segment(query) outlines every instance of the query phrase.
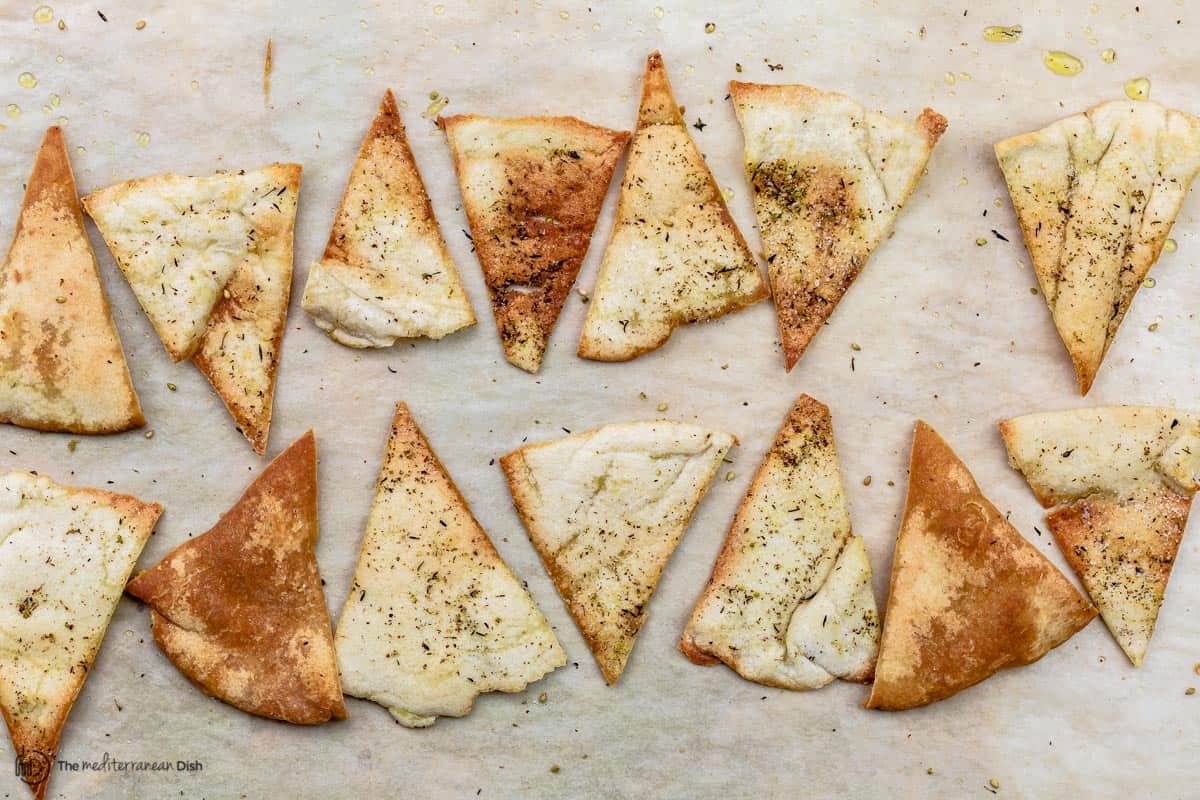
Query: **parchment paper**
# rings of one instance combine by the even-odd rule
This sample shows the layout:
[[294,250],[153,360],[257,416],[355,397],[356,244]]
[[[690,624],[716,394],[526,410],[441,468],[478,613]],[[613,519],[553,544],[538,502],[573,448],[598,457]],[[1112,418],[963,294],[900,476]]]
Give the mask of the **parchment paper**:
[[[485,695],[470,716],[418,732],[398,727],[380,706],[348,699],[350,720],[307,729],[250,717],[193,689],[152,644],[146,612],[124,598],[63,734],[61,760],[200,760],[202,772],[55,773],[52,797],[986,797],[1196,797],[1200,696],[1185,696],[1200,658],[1200,537],[1185,537],[1145,667],[1133,670],[1099,620],[1034,666],[1001,674],[947,702],[899,715],[861,710],[865,687],[841,684],[803,694],[746,683],[725,667],[694,667],[674,647],[751,475],[795,396],[805,391],[830,404],[855,528],[866,539],[882,609],[905,484],[912,423],[922,416],[949,440],[995,503],[1060,567],[1067,568],[1023,479],[1008,467],[995,421],[1029,411],[1119,403],[1200,406],[1196,342],[1200,304],[1200,203],[1189,199],[1173,234],[1179,245],[1151,271],[1157,285],[1139,292],[1089,398],[1078,397],[1071,368],[1036,284],[990,145],[1121,94],[1128,78],[1150,76],[1153,99],[1196,113],[1196,1],[1146,3],[903,3],[463,2],[53,2],[55,23],[34,24],[35,0],[8,0],[0,14],[0,108],[16,102],[23,114],[0,120],[0,237],[7,243],[42,130],[62,117],[81,193],[132,177],[168,171],[202,174],[290,159],[304,164],[291,309],[276,397],[271,456],[312,426],[321,452],[321,567],[334,615],[344,601],[395,401],[404,398],[498,548],[547,614],[573,662],[518,696]],[[588,363],[574,356],[585,307],[573,294],[560,318],[541,374],[532,377],[504,363],[443,136],[422,116],[433,90],[451,98],[445,113],[569,114],[619,129],[634,125],[645,55],[661,50],[693,131],[750,242],[759,246],[726,81],[801,82],[846,93],[891,114],[913,116],[929,104],[951,122],[900,221],[792,374],[785,374],[770,302],[717,322],[680,329],[662,350],[623,365]],[[669,565],[621,683],[607,688],[515,516],[496,458],[518,445],[615,421],[663,416],[709,424],[741,439]],[[356,150],[386,86],[399,97],[415,155],[480,323],[447,339],[358,353],[320,334],[298,305],[309,265],[320,253]],[[213,523],[262,467],[201,375],[186,362],[173,366],[93,228],[104,281],[153,436],[75,437],[0,428],[2,467],[40,470],[62,482],[105,487],[165,503],[166,512],[139,562],[142,569]],[[591,288],[610,228],[617,178],[577,285]],[[1074,79],[1054,76],[1039,59],[1051,47],[1080,55],[1087,68]],[[1019,43],[986,43],[984,26],[1023,24]],[[270,102],[263,103],[263,53],[268,37],[275,43]],[[0,790],[17,799],[27,791],[6,767]],[[35,90],[17,85],[24,70],[37,75]]]

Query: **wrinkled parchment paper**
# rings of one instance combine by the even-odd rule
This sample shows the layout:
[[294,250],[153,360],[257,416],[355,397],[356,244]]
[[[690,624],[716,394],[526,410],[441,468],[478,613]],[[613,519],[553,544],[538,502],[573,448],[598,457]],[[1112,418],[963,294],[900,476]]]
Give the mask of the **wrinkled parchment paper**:
[[[1200,537],[1186,536],[1145,667],[1133,670],[1099,620],[1034,666],[1001,674],[945,703],[899,715],[861,710],[865,687],[840,684],[802,695],[746,683],[725,667],[694,667],[674,647],[744,490],[796,394],[807,392],[831,405],[854,525],[868,546],[882,607],[903,498],[912,424],[919,415],[939,429],[975,473],[987,495],[1060,567],[1067,568],[1023,479],[1008,467],[996,420],[1036,410],[1118,403],[1198,405],[1200,201],[1189,199],[1173,234],[1179,245],[1150,272],[1157,285],[1140,291],[1088,399],[1078,398],[1072,370],[1036,285],[990,145],[1114,97],[1131,77],[1149,76],[1154,100],[1197,113],[1196,1],[1064,3],[676,2],[265,2],[53,2],[54,22],[34,23],[35,0],[7,0],[0,11],[0,110],[14,102],[22,114],[0,118],[0,237],[7,243],[42,130],[62,117],[81,193],[132,177],[171,171],[200,174],[293,159],[304,164],[292,300],[278,385],[270,455],[312,426],[321,454],[321,568],[335,615],[346,595],[395,400],[404,398],[498,548],[552,621],[572,663],[518,696],[483,696],[472,715],[419,732],[398,727],[380,706],[349,699],[350,720],[309,729],[254,718],[199,693],[154,648],[145,611],[123,599],[65,730],[60,760],[201,761],[202,771],[55,773],[52,797],[928,797],[1195,797],[1200,698],[1184,692],[1200,682]],[[769,302],[711,324],[681,328],[661,350],[624,365],[589,363],[574,356],[585,308],[576,294],[566,304],[540,375],[528,376],[503,361],[443,136],[422,116],[434,91],[450,99],[445,113],[571,114],[618,129],[634,125],[645,55],[660,48],[693,132],[749,241],[759,246],[726,81],[806,82],[910,118],[929,104],[951,123],[901,219],[793,373],[785,374]],[[514,514],[496,458],[518,445],[614,421],[662,416],[733,431],[741,439],[667,568],[622,681],[607,688]],[[389,85],[402,103],[411,144],[481,324],[443,340],[357,353],[319,333],[298,305],[308,268],[320,252],[361,137]],[[171,363],[95,230],[91,236],[153,436],[80,437],[0,428],[3,467],[41,470],[62,482],[105,487],[165,503],[166,511],[139,564],[144,568],[218,519],[262,466],[196,369]],[[617,178],[577,286],[591,288],[609,231]],[[1055,77],[1040,62],[1042,49],[1066,49],[1087,63],[1078,78]],[[985,25],[1023,25],[1018,43],[986,43]],[[270,98],[264,103],[263,58],[268,37],[275,43]],[[5,767],[0,792],[18,799],[27,792]],[[36,75],[36,89],[19,86],[22,71]]]

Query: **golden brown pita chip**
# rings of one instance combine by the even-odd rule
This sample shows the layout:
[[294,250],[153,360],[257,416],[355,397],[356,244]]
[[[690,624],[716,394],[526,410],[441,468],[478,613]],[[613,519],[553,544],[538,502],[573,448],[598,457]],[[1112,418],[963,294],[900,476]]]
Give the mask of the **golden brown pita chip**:
[[10,251],[0,270],[0,421],[35,429],[87,434],[120,432],[145,424],[84,226],[72,171],[60,128],[48,128],[30,176]]
[[865,707],[899,711],[945,699],[1005,668],[1030,664],[1075,634],[1096,616],[1096,610],[1045,556],[1022,537],[981,492],[971,473],[933,429],[919,420],[913,441],[907,502],[895,549],[890,590],[873,689]]
[[1074,363],[1081,394],[1086,396],[1133,298],[1160,253],[1200,165],[1200,119],[1149,101],[1111,101],[1058,121],[1040,130],[998,142],[995,148],[1041,288],[1061,338]]
[[439,118],[439,124],[445,129],[459,181],[474,244],[491,297],[495,319],[508,362],[531,373],[539,369],[552,330],[582,264],[614,170],[630,134],[591,125],[571,117],[540,117],[497,119],[470,115]]
[[613,229],[590,302],[578,350],[580,357],[604,361],[626,361],[664,345],[676,327],[733,313],[767,297],[767,287],[749,247],[729,213],[720,189],[693,140],[675,101],[660,53],[648,56],[636,131],[630,150]]
[[249,713],[300,724],[314,724],[346,716],[335,659],[330,623],[315,554],[317,534],[316,445],[311,430],[270,463],[232,508],[207,533],[191,539],[131,581],[126,591],[150,605],[154,639],[166,656],[202,691]]
[[160,505],[100,490],[59,486],[45,477],[25,472],[12,472],[0,477],[0,566],[0,629],[3,633],[3,646],[0,650],[0,703],[17,755],[17,774],[40,800],[46,792],[64,722],[90,670],[125,583],[162,510]]
[[1196,491],[1200,486],[1200,416],[1170,408],[1111,407],[1039,413],[1002,421],[1000,426],[1012,465],[1024,474],[1042,505],[1052,509],[1046,520],[1072,568],[1076,571],[1114,637],[1135,667],[1140,666],[1149,645]]

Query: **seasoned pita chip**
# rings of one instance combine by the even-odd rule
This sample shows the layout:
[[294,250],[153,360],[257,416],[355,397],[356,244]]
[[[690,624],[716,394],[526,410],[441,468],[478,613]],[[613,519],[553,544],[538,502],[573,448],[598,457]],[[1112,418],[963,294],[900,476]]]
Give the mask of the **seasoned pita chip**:
[[1046,519],[1071,567],[1076,571],[1114,637],[1134,665],[1140,666],[1149,644],[1200,477],[1200,415],[1164,408],[1115,407],[1032,414],[999,423],[1013,467],[1023,472],[1044,508],[1053,508]]
[[895,119],[868,110],[848,97],[798,85],[779,86],[733,82],[729,86],[745,142],[745,165],[753,193],[781,333],[787,369],[791,370],[891,227],[922,174],[931,153],[948,122],[939,114],[928,108],[913,122]]
[[323,257],[310,269],[302,304],[320,328],[341,344],[356,348],[392,346],[398,338],[425,337],[436,339],[476,323],[470,304],[445,244],[407,140],[405,128],[391,90],[387,91],[353,166]]
[[647,613],[646,609],[665,566],[727,451],[737,441],[727,433],[670,421],[649,421],[609,425],[558,440],[522,447],[501,459],[516,507],[533,542],[610,686],[619,679]]
[[765,457],[731,525],[708,585],[696,606],[679,644],[682,651],[698,664],[725,663],[748,680],[788,689],[816,689],[838,678],[866,683],[872,677],[878,648],[879,620],[871,583],[871,570],[861,538],[853,535],[839,470],[829,408],[804,394],[795,403],[773,445]]
[[571,117],[542,117],[495,119],[470,115],[439,118],[439,124],[445,129],[459,181],[474,244],[491,297],[495,319],[507,361],[531,373],[539,369],[552,330],[584,258],[616,164],[627,143],[630,134],[591,125]]
[[0,653],[0,703],[17,756],[18,775],[39,800],[45,796],[64,722],[89,672],[129,575],[163,508],[128,496],[92,489],[64,487],[33,473],[13,472],[0,477],[0,528],[6,533],[0,543],[0,629],[4,641]]
[[945,699],[987,678],[1001,669],[1033,663],[1093,620],[1097,612],[1051,562],[1022,537],[982,493],[969,471],[937,433],[922,421],[917,423],[913,445],[907,502],[895,548],[890,591],[873,688],[865,707],[899,711]]
[[1073,361],[1081,394],[1087,395],[1103,359],[1136,292],[1159,255],[1200,164],[1200,119],[1147,101],[1113,101],[1055,122],[1042,130],[1001,141],[995,148],[1041,288],[1059,333]]
[[353,582],[337,630],[337,651],[345,693],[381,704],[403,725],[414,728],[432,725],[438,716],[466,716],[480,693],[493,691],[516,692],[566,663],[566,657],[548,623],[518,578],[507,567],[403,403],[398,404]]
[[272,411],[274,386],[291,288],[293,236],[301,171],[298,164],[274,164],[252,172],[224,173],[205,178],[165,175],[129,181],[98,191],[82,199],[174,361],[190,357],[209,381],[258,455],[265,453]]
[[69,159],[60,128],[51,126],[46,133],[29,180],[11,248],[0,270],[0,421],[35,429],[86,434],[119,432],[143,426],[145,422],[100,280],[94,254],[85,230]]
[[299,724],[316,724],[346,717],[338,675],[329,619],[315,553],[317,534],[316,446],[311,430],[273,460],[213,528],[177,547],[160,562],[131,581],[126,591],[150,605],[152,632],[160,649],[190,681],[209,695],[251,714]]
[[729,213],[720,190],[693,141],[673,96],[661,55],[656,52],[648,57],[638,121],[622,185],[615,223],[588,310],[578,351],[580,357],[604,361],[625,361],[662,346],[678,325],[713,319],[741,309],[767,297],[767,289],[753,255]]

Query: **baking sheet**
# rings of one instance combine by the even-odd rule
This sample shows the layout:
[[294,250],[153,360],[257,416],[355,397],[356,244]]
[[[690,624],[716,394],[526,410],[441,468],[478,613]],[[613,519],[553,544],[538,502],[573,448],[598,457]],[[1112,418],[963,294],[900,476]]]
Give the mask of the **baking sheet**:
[[[8,242],[32,159],[45,126],[62,118],[82,194],[129,177],[172,171],[199,174],[292,159],[304,164],[292,302],[278,385],[270,455],[312,426],[321,454],[321,567],[334,615],[345,599],[395,400],[405,399],[486,529],[552,622],[572,662],[519,696],[484,695],[472,715],[421,731],[401,729],[380,706],[348,699],[349,720],[308,729],[253,718],[195,691],[152,645],[146,612],[124,599],[64,732],[60,760],[200,761],[201,771],[55,773],[51,797],[504,797],[799,796],[902,797],[1194,796],[1200,697],[1183,693],[1200,682],[1200,538],[1185,537],[1146,666],[1133,670],[1099,620],[1034,666],[1001,674],[949,701],[899,715],[861,710],[865,687],[839,684],[806,695],[760,687],[721,667],[694,667],[674,647],[739,500],[791,401],[803,390],[830,404],[855,528],[865,538],[882,607],[903,494],[912,422],[920,415],[946,437],[1015,526],[1066,571],[1029,489],[1008,465],[994,422],[1027,411],[1117,403],[1197,405],[1200,201],[1189,199],[1172,234],[1180,245],[1151,271],[1157,285],[1140,291],[1088,399],[1077,397],[1072,369],[1039,295],[990,144],[1121,94],[1126,79],[1149,76],[1154,100],[1195,112],[1196,2],[1117,3],[621,2],[123,2],[51,4],[66,28],[33,22],[35,0],[8,0],[0,12],[0,108],[17,103],[21,116],[0,115],[0,238]],[[591,364],[574,356],[585,307],[576,294],[567,302],[539,376],[522,373],[503,361],[443,136],[422,115],[434,90],[451,99],[445,113],[572,114],[615,128],[634,125],[644,56],[660,48],[693,131],[750,242],[758,242],[726,81],[801,82],[846,93],[892,114],[913,116],[929,104],[951,122],[892,238],[882,245],[792,375],[785,374],[769,302],[714,323],[680,329],[662,350],[624,365]],[[519,444],[613,421],[654,417],[663,402],[669,417],[727,429],[741,439],[668,567],[621,683],[607,688],[515,516],[496,458]],[[392,86],[402,104],[412,147],[481,324],[445,339],[362,353],[343,348],[321,334],[298,306],[309,264],[319,255],[354,155],[383,90]],[[138,564],[145,569],[186,538],[207,529],[262,468],[199,373],[186,363],[173,366],[93,228],[106,288],[153,435],[85,438],[0,428],[3,467],[39,469],[62,482],[107,487],[165,503],[166,512]],[[616,181],[577,285],[591,288],[611,223]],[[1087,63],[1078,78],[1057,78],[1040,64],[1041,50],[1072,51]],[[1019,43],[984,42],[984,26],[1022,24]],[[275,45],[269,102],[263,102],[263,52],[269,37]],[[26,791],[6,768],[0,792],[22,798]],[[37,75],[36,89],[19,86],[20,72]]]

